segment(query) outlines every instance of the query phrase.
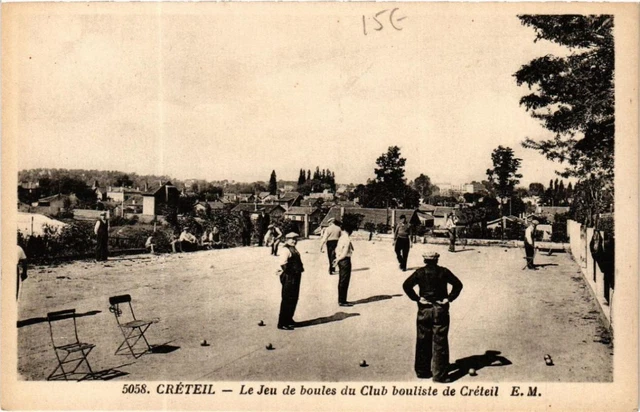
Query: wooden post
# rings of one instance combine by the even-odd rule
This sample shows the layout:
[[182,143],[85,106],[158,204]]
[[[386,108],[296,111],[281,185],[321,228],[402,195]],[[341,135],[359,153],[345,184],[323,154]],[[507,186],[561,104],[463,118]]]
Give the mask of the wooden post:
[[309,237],[309,215],[305,213],[304,216],[304,237],[307,238]]

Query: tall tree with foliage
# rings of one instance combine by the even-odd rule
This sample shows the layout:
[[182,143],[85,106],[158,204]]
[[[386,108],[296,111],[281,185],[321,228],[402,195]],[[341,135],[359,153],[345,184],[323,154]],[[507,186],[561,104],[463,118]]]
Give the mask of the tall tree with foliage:
[[[498,146],[492,153],[493,168],[486,171],[489,180],[493,185],[497,196],[501,198],[500,208],[501,216],[504,216],[504,209],[503,204],[509,201],[511,212],[514,213],[512,206],[513,200],[514,189],[522,175],[518,173],[521,163],[521,159],[515,157],[512,149],[508,147]],[[501,234],[504,238],[504,229]]]
[[368,182],[364,189],[359,195],[361,205],[374,208],[389,207],[413,208],[418,206],[419,200],[419,194],[412,188],[406,184],[404,167],[407,159],[401,157],[400,150],[397,146],[388,147],[388,151],[377,158],[376,163],[377,167],[374,170],[376,176],[374,180]]
[[433,185],[428,175],[420,174],[414,181],[412,186],[419,194],[425,201],[433,194]]
[[268,188],[268,190],[271,195],[275,195],[277,192],[278,187],[277,186],[277,181],[276,174],[275,170],[273,170],[270,177]]
[[613,16],[605,15],[521,15],[520,19],[523,25],[531,27],[535,30],[537,40],[543,39],[568,47],[571,51],[568,56],[560,57],[549,55],[537,58],[520,68],[515,74],[518,85],[526,84],[533,92],[521,98],[520,102],[533,117],[542,121],[543,126],[556,134],[555,139],[538,142],[528,138],[523,144],[527,147],[534,148],[553,160],[567,163],[567,167],[561,175],[582,177],[589,174],[613,177],[614,131],[614,57]]
[[574,188],[575,196],[586,209],[575,213],[585,221],[591,222],[594,216],[586,217],[590,213],[599,213],[613,210],[614,147],[615,131],[614,91],[614,58],[613,15],[521,15],[520,19],[522,24],[534,29],[536,36],[535,41],[544,39],[569,48],[568,55],[559,57],[550,55],[537,58],[522,67],[514,74],[518,85],[527,85],[533,92],[521,98],[520,104],[535,118],[541,120],[543,126],[556,134],[553,139],[538,141],[528,138],[523,142],[523,146],[537,150],[550,159],[561,162],[566,166],[561,177],[577,177],[579,181]]
[[521,159],[515,157],[513,150],[508,147],[498,146],[492,153],[491,157],[493,164],[493,168],[486,171],[489,181],[494,185],[497,196],[504,198],[509,198],[513,195],[515,186],[519,183],[519,179],[523,176],[517,172],[521,164]]

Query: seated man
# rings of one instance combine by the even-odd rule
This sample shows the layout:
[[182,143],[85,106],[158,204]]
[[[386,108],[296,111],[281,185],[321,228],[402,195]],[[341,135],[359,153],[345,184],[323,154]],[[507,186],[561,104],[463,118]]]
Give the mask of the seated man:
[[153,235],[152,235],[148,237],[145,243],[145,248],[150,251],[148,252],[152,254],[156,253],[154,251],[155,243],[153,237]]
[[217,226],[214,226],[209,236],[211,247],[215,249],[220,249],[224,247],[224,245],[222,241],[221,240],[220,231]]
[[204,249],[211,249],[211,242],[209,239],[210,235],[208,230],[204,230],[203,235],[202,234],[200,246]]
[[184,228],[178,240],[181,248],[181,252],[188,252],[197,250],[197,238],[192,234],[187,230],[189,229]]
[[181,245],[181,243],[178,236],[175,235],[177,234],[173,234],[171,237],[171,241],[170,243],[172,248],[172,252],[175,253],[182,252]]

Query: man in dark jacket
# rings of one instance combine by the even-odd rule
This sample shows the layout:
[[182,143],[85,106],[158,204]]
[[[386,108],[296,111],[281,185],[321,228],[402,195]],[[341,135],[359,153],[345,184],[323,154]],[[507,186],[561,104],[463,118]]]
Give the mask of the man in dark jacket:
[[297,242],[298,234],[291,231],[285,237],[285,242],[280,259],[280,268],[276,274],[279,275],[282,286],[280,311],[277,328],[283,330],[293,330],[296,323],[293,318],[298,301],[300,288],[301,276],[304,270],[300,255],[295,246]]
[[108,258],[108,224],[106,216],[106,212],[102,212],[94,227],[94,231],[97,237],[96,254],[96,261],[106,261]]
[[[463,286],[460,280],[446,268],[437,265],[439,254],[434,252],[423,253],[425,266],[415,271],[403,284],[403,288],[408,297],[418,303],[416,352],[415,357],[415,370],[418,377],[424,379],[433,377],[434,382],[448,382],[447,376],[449,364],[449,347],[448,343],[449,317],[449,304],[458,297]],[[419,295],[415,292],[414,287],[419,285]],[[448,284],[452,285],[452,291],[448,292]]]

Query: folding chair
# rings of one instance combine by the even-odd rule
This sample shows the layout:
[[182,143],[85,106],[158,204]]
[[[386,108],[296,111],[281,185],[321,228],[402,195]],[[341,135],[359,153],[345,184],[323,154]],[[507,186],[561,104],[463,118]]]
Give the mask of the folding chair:
[[[152,349],[144,334],[151,325],[158,322],[158,319],[146,320],[140,320],[136,318],[131,301],[131,295],[124,295],[114,296],[109,298],[110,307],[109,309],[115,316],[119,327],[123,335],[124,340],[116,350],[115,355],[122,351],[126,351],[127,346],[134,358],[138,358]],[[146,344],[146,348],[141,352],[136,353],[134,349],[141,340]],[[124,315],[121,307],[125,307]],[[128,312],[126,309],[128,306]]]
[[[69,381],[68,377],[75,375],[83,375],[79,380],[82,380],[88,377],[94,378],[95,377],[87,358],[90,352],[96,345],[92,344],[79,342],[77,327],[75,309],[68,309],[60,311],[47,313],[47,316],[52,344],[58,363],[56,367],[47,378],[47,380],[59,380],[62,378]],[[88,373],[79,373],[77,371],[84,362],[88,369]],[[57,373],[59,369],[61,373]]]

